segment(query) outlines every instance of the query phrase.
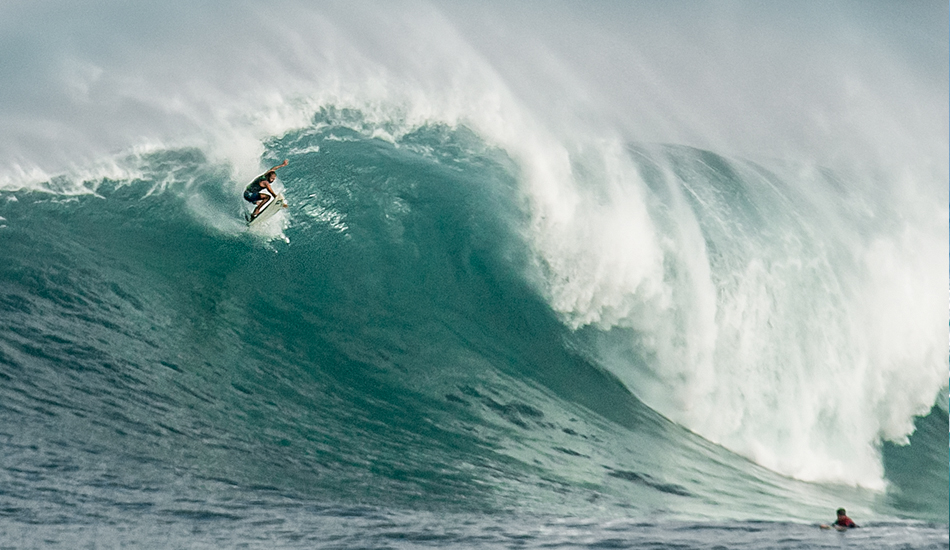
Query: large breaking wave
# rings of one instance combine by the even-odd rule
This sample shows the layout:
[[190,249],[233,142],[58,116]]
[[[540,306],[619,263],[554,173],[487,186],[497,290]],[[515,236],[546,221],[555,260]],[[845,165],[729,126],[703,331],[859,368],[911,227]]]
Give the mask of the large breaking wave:
[[[277,40],[243,52],[253,62],[222,63],[206,78],[138,80],[133,56],[85,49],[65,61],[67,84],[50,92],[118,117],[85,140],[58,133],[42,163],[28,145],[43,138],[33,125],[13,147],[3,181],[2,401],[8,445],[8,472],[45,455],[64,502],[113,482],[131,492],[188,476],[229,487],[291,491],[324,501],[435,508],[572,510],[588,506],[618,514],[672,511],[685,517],[812,518],[847,500],[866,515],[947,518],[946,349],[947,198],[946,135],[933,144],[928,117],[877,108],[899,90],[861,88],[844,73],[855,112],[834,116],[835,100],[801,107],[813,120],[843,124],[807,139],[788,131],[789,118],[777,116],[774,143],[755,144],[724,122],[718,109],[694,114],[677,101],[661,102],[663,78],[653,74],[652,113],[610,95],[625,87],[584,91],[598,80],[571,63],[588,60],[584,49],[545,52],[527,79],[525,58],[498,57],[453,14],[415,5],[400,16],[405,38],[380,46],[341,7],[319,13],[288,3],[297,20]],[[238,191],[258,170],[290,158],[279,174],[291,207],[260,233],[245,231]],[[53,514],[24,483],[17,494],[30,514]],[[356,20],[373,28],[393,24],[365,5]],[[158,55],[156,73],[178,75],[182,67]],[[771,131],[744,115],[748,132],[761,140]],[[934,91],[905,82],[925,107]],[[255,14],[243,11],[231,24],[241,29]],[[647,61],[624,58],[645,78]],[[64,115],[64,128],[93,124]],[[135,52],[148,42],[125,36]],[[877,120],[858,117],[873,106]]]

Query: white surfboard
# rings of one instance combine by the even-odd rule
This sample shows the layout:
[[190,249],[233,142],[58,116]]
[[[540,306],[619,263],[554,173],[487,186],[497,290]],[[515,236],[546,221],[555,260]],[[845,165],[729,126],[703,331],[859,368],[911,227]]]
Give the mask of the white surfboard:
[[259,213],[256,217],[249,219],[247,223],[249,227],[253,227],[263,223],[281,210],[281,209],[286,203],[282,194],[278,194],[276,197],[272,197],[261,209]]

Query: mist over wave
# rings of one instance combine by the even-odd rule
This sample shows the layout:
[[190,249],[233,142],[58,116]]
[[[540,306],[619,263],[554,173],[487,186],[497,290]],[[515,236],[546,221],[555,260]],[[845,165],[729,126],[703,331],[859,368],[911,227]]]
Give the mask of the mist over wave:
[[[947,322],[948,223],[947,36],[947,5],[779,5],[552,4],[300,3],[76,6],[12,2],[1,28],[9,63],[0,63],[4,81],[0,150],[4,227],[49,255],[43,262],[7,269],[19,286],[5,301],[8,326],[29,326],[4,351],[10,379],[34,361],[24,349],[61,348],[62,357],[84,356],[70,305],[99,297],[102,311],[103,336],[91,347],[134,365],[142,385],[164,397],[135,413],[118,406],[114,413],[144,422],[145,461],[174,461],[158,432],[199,456],[203,437],[235,451],[252,465],[209,452],[253,485],[287,487],[293,478],[346,501],[368,498],[376,485],[401,506],[419,496],[448,504],[453,490],[488,510],[497,502],[545,502],[562,482],[568,503],[589,498],[589,487],[618,510],[644,492],[638,513],[661,509],[714,518],[723,504],[753,518],[756,508],[696,478],[725,480],[761,497],[769,514],[805,518],[846,493],[868,514],[943,517],[946,466]],[[293,162],[279,173],[292,207],[259,235],[244,234],[238,193],[248,180],[284,157]],[[247,422],[214,431],[179,420],[152,427],[143,411],[170,409],[168,402],[197,408],[210,425],[233,414]],[[252,338],[259,326],[242,315],[247,299],[285,339],[261,351]],[[155,307],[169,320],[201,312],[184,333],[152,320]],[[280,466],[273,477],[253,464],[258,445]],[[114,347],[155,331],[154,344],[119,354]],[[281,281],[266,292],[253,284],[255,269]],[[156,294],[191,288],[195,296],[165,303]],[[65,309],[41,323],[46,298]],[[162,351],[194,338],[177,359]],[[929,472],[923,485],[908,474],[921,466]],[[369,447],[377,462],[363,465],[360,448]],[[52,366],[39,386],[56,389]],[[268,350],[282,371],[269,375]],[[800,506],[782,504],[790,493],[801,497]],[[63,403],[83,402],[63,389]],[[188,460],[204,476],[214,469]],[[157,391],[154,380],[178,380]],[[274,402],[280,414],[262,420]]]

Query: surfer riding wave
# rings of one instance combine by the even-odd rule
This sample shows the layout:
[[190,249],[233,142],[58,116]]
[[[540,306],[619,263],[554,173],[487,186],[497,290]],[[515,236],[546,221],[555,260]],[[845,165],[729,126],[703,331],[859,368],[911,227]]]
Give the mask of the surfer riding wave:
[[[249,202],[255,204],[255,208],[249,219],[255,219],[260,213],[261,208],[268,203],[272,197],[276,197],[277,194],[270,185],[277,179],[276,170],[288,165],[288,160],[285,159],[282,164],[273,167],[260,176],[254,179],[245,189],[243,195],[244,199]],[[287,207],[286,202],[282,207]]]

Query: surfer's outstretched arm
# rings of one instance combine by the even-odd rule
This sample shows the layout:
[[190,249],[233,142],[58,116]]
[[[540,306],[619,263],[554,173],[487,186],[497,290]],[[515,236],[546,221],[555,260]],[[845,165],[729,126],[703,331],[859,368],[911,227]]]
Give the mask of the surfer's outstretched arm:
[[[285,159],[282,164],[273,167],[270,171],[275,171],[280,168],[284,167],[288,165],[288,161],[289,160]],[[271,185],[267,185],[267,187],[271,192],[274,196],[278,195],[274,191],[270,186]],[[283,208],[287,208],[289,206],[287,202],[285,200],[283,203]]]

